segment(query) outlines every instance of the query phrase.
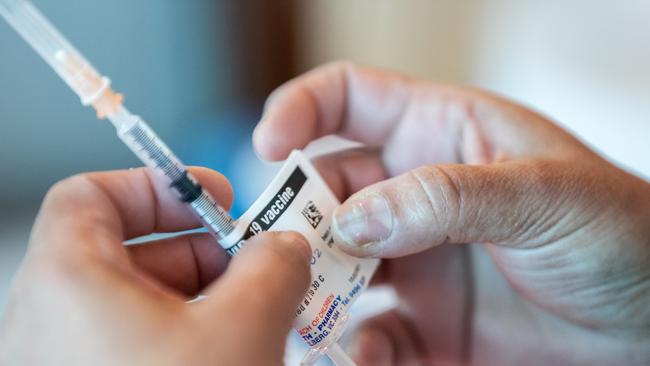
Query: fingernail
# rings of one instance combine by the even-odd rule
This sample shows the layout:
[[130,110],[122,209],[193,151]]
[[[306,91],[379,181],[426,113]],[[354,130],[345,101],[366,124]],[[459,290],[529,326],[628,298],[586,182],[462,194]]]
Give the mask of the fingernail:
[[299,247],[301,253],[308,262],[311,262],[312,256],[312,250],[307,240],[301,235],[295,232],[282,232],[278,234],[278,239]]
[[350,246],[363,246],[382,241],[391,235],[393,224],[393,216],[392,211],[387,201],[381,195],[369,195],[362,198],[353,199],[345,203],[334,211],[334,227],[341,238]]

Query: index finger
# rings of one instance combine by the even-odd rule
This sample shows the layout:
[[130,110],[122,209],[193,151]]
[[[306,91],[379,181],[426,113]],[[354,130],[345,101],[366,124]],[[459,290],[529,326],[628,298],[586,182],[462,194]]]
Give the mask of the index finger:
[[[303,147],[316,138],[331,134],[336,134],[374,146],[378,146],[384,141],[394,122],[400,118],[410,97],[412,81],[402,76],[359,67],[347,62],[337,62],[320,67],[285,84],[272,93],[267,102],[264,115],[254,134],[254,143],[259,154],[265,159],[274,160],[284,159],[292,149]],[[368,129],[367,121],[372,121],[372,129]]]
[[[157,232],[175,232],[199,227],[200,223],[187,207],[176,198],[166,185],[149,175],[146,168],[129,170],[83,174],[64,180],[53,187],[45,198],[32,233],[31,245],[37,247],[42,246],[69,252],[76,250],[96,250],[113,253],[117,247],[121,249],[124,240]],[[221,174],[205,168],[190,168],[192,173],[208,192],[225,208],[229,208],[232,201],[232,191],[227,181]]]
[[371,147],[382,147],[390,139],[399,138],[402,148],[417,148],[423,141],[432,148],[438,158],[448,163],[465,163],[457,155],[474,156],[484,152],[495,159],[502,155],[518,157],[566,150],[568,146],[576,146],[576,141],[541,115],[497,96],[477,89],[413,80],[395,73],[339,62],[320,67],[287,83],[274,92],[268,100],[264,115],[254,134],[254,144],[261,157],[270,160],[285,159],[292,149],[302,148],[314,139],[331,134],[361,142]]

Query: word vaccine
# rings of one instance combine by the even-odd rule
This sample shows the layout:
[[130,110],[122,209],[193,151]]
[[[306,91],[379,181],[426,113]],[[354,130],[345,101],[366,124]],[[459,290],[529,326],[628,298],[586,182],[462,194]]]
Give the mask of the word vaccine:
[[[294,151],[271,183],[264,192],[236,223],[235,230],[221,241],[229,254],[234,255],[241,249],[247,239],[264,231],[295,231],[303,234],[312,247],[311,269],[312,281],[304,298],[296,311],[295,328],[306,343],[314,348],[337,341],[331,337],[341,333],[337,326],[346,318],[350,306],[366,287],[379,262],[375,259],[361,259],[347,255],[334,246],[331,225],[331,216],[334,210],[340,203],[308,159],[299,151]],[[257,286],[266,286],[263,282]]]

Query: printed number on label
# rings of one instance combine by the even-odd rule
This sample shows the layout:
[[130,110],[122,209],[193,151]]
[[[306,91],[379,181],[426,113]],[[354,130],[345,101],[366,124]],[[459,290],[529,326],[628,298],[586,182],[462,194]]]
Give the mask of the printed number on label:
[[312,256],[311,263],[312,265],[316,264],[317,260],[322,256],[322,251],[319,249],[317,248],[313,250],[313,254]]
[[262,231],[262,227],[261,226],[258,222],[254,221],[255,222],[252,222],[249,228],[250,233],[254,236],[258,234]]

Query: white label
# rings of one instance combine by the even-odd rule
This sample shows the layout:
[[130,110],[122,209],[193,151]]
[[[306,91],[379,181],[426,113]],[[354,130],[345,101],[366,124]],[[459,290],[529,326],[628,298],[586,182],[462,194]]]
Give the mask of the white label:
[[308,159],[299,151],[293,151],[278,174],[264,192],[236,223],[234,231],[221,241],[230,255],[236,254],[247,239],[263,231],[295,231],[304,235],[312,247],[311,271],[312,281],[304,299],[296,310],[296,319],[294,327],[309,346],[318,347],[331,341],[329,337],[356,298],[364,291],[379,262],[377,259],[361,259],[347,255],[334,246],[331,225],[331,216],[333,211],[340,203]]

